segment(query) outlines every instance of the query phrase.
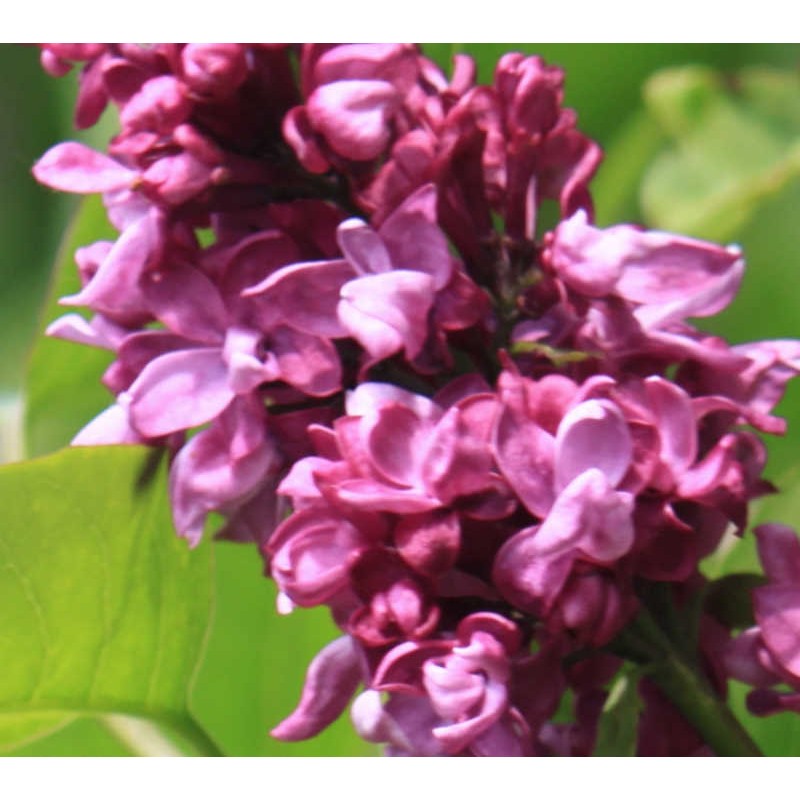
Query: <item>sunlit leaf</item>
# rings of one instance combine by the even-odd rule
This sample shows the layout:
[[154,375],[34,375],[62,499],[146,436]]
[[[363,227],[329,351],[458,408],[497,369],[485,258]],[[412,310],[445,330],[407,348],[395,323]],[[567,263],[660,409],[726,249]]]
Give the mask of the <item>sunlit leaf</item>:
[[163,465],[152,474],[153,453],[139,447],[75,448],[41,459],[0,468],[0,504],[3,508],[0,535],[0,661],[3,665],[3,680],[0,684],[0,717],[8,723],[1,729],[7,746],[30,735],[30,724],[23,721],[23,714],[88,713],[120,712],[164,722],[178,730],[194,728],[188,709],[189,690],[205,638],[211,607],[210,550],[206,545],[192,552],[172,534]]
[[[746,222],[765,199],[775,195],[800,175],[800,128],[794,123],[800,113],[800,81],[796,74],[764,70],[742,73],[741,82],[746,92],[729,85],[722,74],[706,67],[690,66],[661,72],[648,82],[645,92],[648,108],[671,139],[671,148],[658,157],[646,174],[642,186],[642,203],[648,223],[654,226],[720,240],[727,240]],[[769,92],[761,96],[761,86],[767,87]]]

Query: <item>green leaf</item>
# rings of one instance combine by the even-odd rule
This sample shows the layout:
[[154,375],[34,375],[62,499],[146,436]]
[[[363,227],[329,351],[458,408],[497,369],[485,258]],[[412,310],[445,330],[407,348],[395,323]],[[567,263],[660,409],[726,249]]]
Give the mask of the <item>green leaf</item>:
[[786,712],[767,717],[756,717],[750,714],[746,707],[746,696],[752,688],[736,681],[730,681],[730,694],[729,706],[765,755],[773,757],[797,757],[797,744],[800,740],[800,715],[790,712]]
[[664,134],[655,121],[642,110],[624,122],[606,149],[605,157],[592,184],[592,194],[595,202],[596,224],[601,227],[617,224],[624,221],[634,221],[640,218],[639,201],[640,176],[663,147],[666,140]]
[[206,545],[192,551],[173,534],[166,492],[165,464],[153,471],[155,451],[132,447],[70,449],[45,458],[0,468],[0,506],[4,509],[0,541],[0,659],[4,678],[0,685],[0,733],[4,747],[28,738],[40,723],[53,727],[56,713],[124,713],[157,721],[203,746],[203,738],[188,710],[189,689],[202,651],[211,610],[211,549]]
[[298,609],[286,618],[276,614],[276,588],[272,581],[264,577],[263,562],[255,547],[219,542],[214,544],[216,587],[214,623],[192,696],[192,705],[197,717],[207,730],[211,731],[227,753],[238,756],[375,756],[379,749],[357,737],[347,713],[313,740],[293,743],[280,742],[269,737],[269,731],[293,710],[300,696],[307,665],[319,650],[342,633],[332,622],[326,608]]
[[725,241],[743,225],[766,199],[777,194],[800,174],[800,81],[795,73],[764,69],[744,71],[733,87],[723,75],[707,67],[690,66],[663,71],[650,79],[645,88],[645,98],[650,112],[671,140],[671,148],[657,157],[643,179],[641,198],[647,222],[654,226]]
[[90,717],[79,716],[64,718],[69,724],[63,724],[54,731],[49,731],[14,748],[9,754],[15,757],[24,756],[34,757],[129,756],[134,755],[116,737],[112,736],[101,720]]
[[637,689],[639,674],[636,668],[622,669],[613,682],[599,721],[596,743],[593,756],[634,756],[636,751],[637,727],[642,705]]
[[459,45],[448,43],[427,43],[422,45],[422,50],[425,56],[436,62],[439,67],[444,71],[446,75],[450,75],[453,63],[453,58],[455,54],[462,51]]
[[[27,378],[25,431],[26,451],[31,456],[41,455],[66,446],[80,429],[114,400],[100,382],[100,377],[112,359],[110,352],[40,335],[32,354]],[[81,203],[61,243],[52,275],[50,295],[43,316],[42,328],[67,311],[56,302],[61,297],[78,292],[80,285],[73,255],[77,248],[102,239],[116,239],[116,232],[109,226],[101,199],[92,196]]]
[[751,595],[752,590],[764,584],[766,579],[762,574],[752,573],[733,573],[724,576],[710,583],[706,593],[706,610],[728,629],[742,629],[754,625],[753,611]]
[[59,113],[63,82],[53,80],[41,68],[35,47],[0,45],[0,107],[6,110],[0,121],[0,140],[3,154],[0,160],[0,242],[3,251],[0,260],[0,333],[3,343],[0,359],[0,391],[19,391],[23,365],[36,330],[36,314],[46,285],[52,258],[52,249],[56,246],[68,216],[71,198],[60,196],[37,184],[30,173],[33,163],[54,142],[66,137],[69,122]]
[[77,717],[61,712],[34,712],[24,711],[19,713],[11,712],[6,713],[0,712],[0,753],[28,745],[69,725]]

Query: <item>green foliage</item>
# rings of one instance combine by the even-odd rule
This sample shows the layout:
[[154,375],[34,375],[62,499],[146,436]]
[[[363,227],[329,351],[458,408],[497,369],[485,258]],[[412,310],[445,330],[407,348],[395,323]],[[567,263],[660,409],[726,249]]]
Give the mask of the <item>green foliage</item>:
[[707,589],[705,607],[708,612],[729,629],[741,630],[755,624],[750,596],[751,591],[766,582],[763,575],[755,573],[730,573],[710,583]]
[[364,756],[377,754],[377,748],[361,740],[354,732],[347,714],[320,735],[306,742],[284,743],[271,738],[267,733],[292,711],[300,695],[306,666],[321,648],[340,634],[324,609],[298,609],[288,617],[278,617],[275,608],[275,587],[264,576],[262,562],[254,547],[215,542],[216,590],[215,616],[205,656],[193,690],[193,707],[199,720],[229,754],[243,756]]
[[37,306],[45,286],[53,251],[68,218],[69,198],[57,195],[35,183],[30,174],[33,163],[48,146],[69,134],[69,121],[57,113],[60,92],[54,81],[41,70],[33,48],[0,46],[0,75],[6,76],[0,81],[0,106],[4,111],[0,127],[0,187],[0,241],[3,245],[0,257],[0,331],[4,337],[0,362],[0,393],[18,390],[21,383],[22,369],[27,350],[35,334],[35,316],[29,311]]
[[211,554],[208,545],[192,551],[174,537],[164,536],[170,525],[164,465],[154,465],[154,451],[131,447],[70,449],[45,458],[0,468],[0,504],[4,510],[0,542],[0,609],[0,662],[4,664],[0,693],[1,742],[5,748],[29,738],[39,727],[52,727],[58,714],[121,712],[156,720],[180,730],[194,726],[188,711],[188,691],[203,646],[211,610]]
[[639,716],[643,706],[638,694],[637,686],[640,675],[638,668],[628,668],[621,671],[613,682],[601,714],[595,747],[593,754],[597,756],[634,756],[636,751],[637,728]]
[[789,712],[762,718],[751,715],[746,708],[746,696],[751,688],[735,681],[730,681],[729,703],[732,710],[765,755],[775,757],[796,757],[800,740],[800,715]]
[[800,175],[800,77],[795,74],[760,68],[742,71],[729,83],[721,73],[702,67],[684,67],[663,72],[650,80],[644,91],[648,109],[669,137],[671,147],[657,158],[645,175],[642,187],[642,203],[647,218],[656,226],[722,241],[731,237],[749,220],[759,205]]

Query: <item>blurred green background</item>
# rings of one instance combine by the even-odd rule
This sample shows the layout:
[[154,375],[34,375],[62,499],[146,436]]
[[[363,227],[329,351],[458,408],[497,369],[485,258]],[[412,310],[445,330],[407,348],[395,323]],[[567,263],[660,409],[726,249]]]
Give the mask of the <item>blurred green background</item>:
[[[538,54],[566,69],[566,103],[578,111],[580,128],[599,141],[608,154],[594,187],[597,218],[601,226],[629,220],[743,246],[749,267],[740,298],[720,318],[702,325],[736,342],[765,338],[796,338],[800,330],[800,46],[748,44],[666,45],[491,44],[427,46],[430,55],[446,65],[454,48],[476,56],[482,81],[489,81],[496,58],[512,49]],[[0,204],[0,342],[0,438],[7,460],[19,455],[22,446],[18,410],[29,395],[28,454],[41,454],[65,445],[80,425],[109,401],[91,375],[99,375],[99,360],[76,346],[40,342],[40,331],[56,314],[46,295],[55,264],[62,265],[61,282],[72,280],[69,252],[58,257],[59,243],[78,202],[38,186],[29,175],[32,164],[51,144],[77,136],[70,125],[76,76],[56,80],[41,72],[35,48],[0,45]],[[273,586],[262,577],[262,564],[253,549],[218,543],[215,547],[216,605],[207,650],[192,696],[195,714],[230,755],[369,755],[377,752],[354,737],[346,717],[313,742],[289,745],[271,741],[266,732],[295,706],[307,662],[335,633],[324,612],[299,611],[287,618],[275,615]],[[788,438],[770,441],[768,476],[785,490],[782,496],[761,503],[754,514],[800,524],[796,450],[800,427],[800,389],[793,387],[781,408],[791,425]],[[100,721],[85,718],[64,722],[59,731],[7,752],[18,755],[122,755],[130,752]],[[755,737],[774,755],[800,749],[800,716],[751,723]],[[101,224],[90,208],[71,247],[103,236]],[[752,569],[753,550],[746,541],[728,556],[727,565]],[[115,125],[109,116],[99,130],[80,135],[101,147]],[[37,343],[32,380],[26,381],[30,350]],[[721,557],[710,569],[723,569]],[[740,711],[742,692],[735,690]]]

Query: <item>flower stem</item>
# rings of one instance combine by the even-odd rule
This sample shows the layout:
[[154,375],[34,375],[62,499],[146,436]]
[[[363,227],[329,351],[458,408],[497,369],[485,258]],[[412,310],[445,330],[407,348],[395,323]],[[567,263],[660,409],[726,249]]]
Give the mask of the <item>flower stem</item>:
[[726,704],[717,694],[701,670],[696,660],[687,656],[689,649],[684,642],[679,646],[662,630],[648,611],[644,609],[637,618],[614,642],[614,649],[618,655],[643,664],[647,675],[661,690],[718,756],[761,756],[761,752]]
[[762,756],[759,749],[725,703],[716,694],[702,675],[692,668],[681,658],[671,652],[655,664],[650,677],[659,687],[718,756]]

